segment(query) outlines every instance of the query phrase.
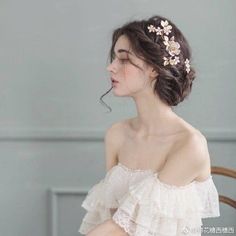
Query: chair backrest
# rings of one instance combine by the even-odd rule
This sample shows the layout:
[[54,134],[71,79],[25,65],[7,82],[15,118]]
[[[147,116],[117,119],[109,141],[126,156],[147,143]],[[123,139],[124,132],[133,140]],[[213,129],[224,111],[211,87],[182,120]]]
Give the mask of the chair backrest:
[[[235,170],[223,167],[216,166],[212,166],[211,168],[211,172],[212,174],[221,175],[229,177],[236,179],[236,172]],[[223,203],[227,204],[232,207],[235,208],[236,208],[236,202],[235,200],[224,195],[220,195],[219,193],[219,201]]]

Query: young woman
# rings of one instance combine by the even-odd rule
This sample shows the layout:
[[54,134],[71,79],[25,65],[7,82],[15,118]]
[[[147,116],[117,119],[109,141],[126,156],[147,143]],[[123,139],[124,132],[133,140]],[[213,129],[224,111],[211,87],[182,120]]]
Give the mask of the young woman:
[[190,93],[195,76],[195,72],[191,64],[191,51],[188,42],[176,25],[168,19],[160,16],[154,16],[146,20],[130,22],[115,30],[112,37],[111,62],[107,68],[110,73],[113,93],[117,96],[128,96],[133,98],[137,109],[137,116],[114,124],[108,129],[105,136],[106,158],[106,164],[107,172],[104,178],[90,190],[82,205],[87,211],[80,227],[79,232],[88,236],[114,236],[118,235],[153,236],[166,235],[170,236],[179,235],[201,235],[202,218],[220,216],[218,193],[211,175],[211,163],[206,139],[202,133],[173,112],[172,108],[184,100]]

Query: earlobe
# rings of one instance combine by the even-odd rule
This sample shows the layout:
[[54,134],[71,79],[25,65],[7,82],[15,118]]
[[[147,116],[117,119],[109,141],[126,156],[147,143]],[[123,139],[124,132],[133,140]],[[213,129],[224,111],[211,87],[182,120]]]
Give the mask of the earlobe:
[[152,79],[151,84],[152,89],[153,88],[155,84],[156,80],[157,79]]

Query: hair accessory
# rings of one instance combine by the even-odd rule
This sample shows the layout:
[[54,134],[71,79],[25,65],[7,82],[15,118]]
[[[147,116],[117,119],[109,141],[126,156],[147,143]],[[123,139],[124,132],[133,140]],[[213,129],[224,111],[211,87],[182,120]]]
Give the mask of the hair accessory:
[[[179,56],[180,52],[180,45],[177,41],[176,43],[175,39],[173,35],[169,40],[169,37],[165,35],[169,35],[171,32],[172,27],[167,20],[163,21],[162,19],[161,24],[162,28],[158,27],[157,28],[153,25],[152,24],[147,27],[150,33],[154,32],[157,35],[161,35],[162,39],[167,51],[170,55],[169,57],[163,57],[164,61],[163,65],[165,66],[169,64],[171,65],[175,65],[179,63],[180,62],[178,54]],[[190,72],[190,68],[189,59],[186,59],[185,62],[186,72],[188,73]]]

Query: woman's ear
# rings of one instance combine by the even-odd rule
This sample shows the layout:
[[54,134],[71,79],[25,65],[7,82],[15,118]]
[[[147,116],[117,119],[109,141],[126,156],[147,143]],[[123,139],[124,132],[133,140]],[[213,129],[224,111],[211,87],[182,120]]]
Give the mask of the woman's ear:
[[151,83],[151,87],[153,87],[155,83],[158,78],[158,74],[157,70],[156,70],[153,68],[152,68],[149,75],[150,75]]
[[158,75],[158,71],[157,73],[156,69],[152,68],[150,74],[151,79],[152,78],[156,78]]

